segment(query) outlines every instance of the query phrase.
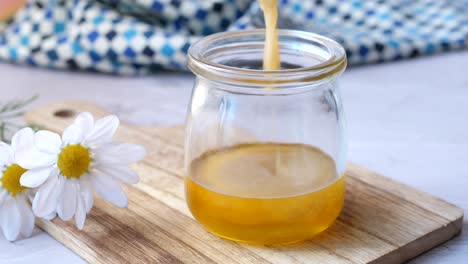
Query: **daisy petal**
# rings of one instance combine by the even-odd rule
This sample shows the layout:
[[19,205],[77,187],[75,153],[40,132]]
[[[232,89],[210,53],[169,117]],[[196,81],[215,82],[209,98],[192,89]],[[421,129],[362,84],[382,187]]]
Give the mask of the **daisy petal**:
[[77,116],[74,122],[74,124],[81,128],[82,133],[83,135],[83,139],[92,131],[94,124],[94,119],[91,113],[87,112],[83,112]]
[[18,206],[20,213],[22,222],[20,232],[23,237],[27,237],[31,236],[33,229],[34,229],[35,219],[34,215],[29,205],[26,200],[26,197],[20,197],[16,200],[18,201]]
[[130,164],[142,160],[146,156],[146,152],[145,148],[139,145],[126,143],[116,142],[109,142],[95,150],[95,159],[97,163],[108,164]]
[[47,167],[45,168],[39,169],[35,169],[27,171],[21,176],[20,180],[20,184],[27,187],[31,188],[35,188],[43,184],[48,178],[50,176],[53,169],[51,167]]
[[20,232],[21,224],[21,216],[15,199],[10,197],[5,201],[5,202],[2,208],[2,215],[1,224],[5,238],[10,241],[13,241],[17,239]]
[[77,182],[73,180],[65,180],[62,193],[60,199],[58,203],[57,212],[59,216],[62,220],[67,221],[71,219],[75,213],[76,212],[77,204]]
[[33,131],[29,128],[24,128],[17,132],[14,136],[12,140],[12,148],[14,152],[14,158],[17,163],[22,167],[26,169],[31,169],[43,167],[52,165],[56,159],[56,155],[52,155],[45,153],[40,152],[36,147],[34,141],[35,136]]
[[5,189],[2,189],[0,192],[0,209],[3,204],[6,198],[8,193],[7,192]]
[[138,182],[139,181],[139,177],[137,173],[126,165],[108,165],[102,164],[97,166],[97,169],[100,171],[104,174],[110,176],[119,181],[128,184],[134,184]]
[[42,218],[46,219],[44,220],[49,220],[49,221],[54,219],[57,215],[57,213],[55,212],[52,213],[43,217]]
[[15,159],[18,164],[22,167],[26,169],[33,169],[42,168],[46,167],[51,166],[56,162],[57,155],[53,155],[40,152],[35,148],[34,147],[27,149],[26,148],[19,150],[17,149],[15,153]]
[[11,144],[12,149],[15,150],[19,148],[28,147],[28,148],[34,145],[34,131],[30,128],[24,128],[20,130],[13,136]]
[[77,206],[76,210],[75,219],[76,227],[80,230],[82,230],[84,226],[86,217],[86,212],[83,197],[78,192],[77,194]]
[[10,164],[14,163],[13,157],[13,153],[12,148],[8,144],[1,142],[0,143],[0,169],[7,166],[12,165]]
[[99,195],[104,199],[115,205],[119,207],[127,207],[128,203],[127,197],[125,193],[115,180],[108,176],[102,175],[97,175],[94,177],[94,181],[96,192]]
[[36,132],[35,137],[35,146],[42,152],[44,152],[50,154],[57,154],[59,153],[62,142],[60,135],[57,134],[49,131],[43,130]]
[[51,175],[48,179],[44,184],[40,186],[34,198],[32,206],[34,214],[39,217],[45,217],[53,213],[57,210],[58,198],[62,191],[63,187],[64,178],[58,175],[58,171],[54,170]]
[[62,140],[64,144],[77,144],[82,143],[84,136],[82,129],[76,124],[74,122],[73,124],[67,127],[64,131],[62,136]]
[[91,182],[88,177],[86,178],[83,177],[83,178],[84,179],[80,180],[80,192],[83,198],[86,212],[88,214],[93,206],[94,198],[93,196],[94,192],[93,186]]
[[83,143],[84,138],[92,131],[94,121],[92,116],[89,112],[84,112],[79,115],[71,125],[66,128],[62,136],[62,139],[65,144],[76,144]]
[[110,141],[115,133],[120,123],[118,118],[114,115],[110,115],[100,119],[96,121],[95,125],[93,129],[84,142],[89,146],[94,147],[99,145]]

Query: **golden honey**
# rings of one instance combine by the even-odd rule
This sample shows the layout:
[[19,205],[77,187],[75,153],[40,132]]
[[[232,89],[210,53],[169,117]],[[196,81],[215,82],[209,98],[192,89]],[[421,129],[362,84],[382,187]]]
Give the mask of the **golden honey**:
[[336,219],[343,207],[345,187],[345,179],[337,175],[335,163],[332,158],[317,148],[300,144],[252,143],[244,144],[205,153],[190,164],[189,175],[186,179],[186,196],[188,205],[195,218],[210,231],[222,237],[237,241],[260,244],[271,244],[286,243],[305,240],[327,229]]
[[264,15],[266,31],[265,32],[265,46],[264,51],[263,70],[279,70],[281,66],[279,46],[277,28],[276,30],[277,25],[278,15],[277,0],[260,0],[260,5]]

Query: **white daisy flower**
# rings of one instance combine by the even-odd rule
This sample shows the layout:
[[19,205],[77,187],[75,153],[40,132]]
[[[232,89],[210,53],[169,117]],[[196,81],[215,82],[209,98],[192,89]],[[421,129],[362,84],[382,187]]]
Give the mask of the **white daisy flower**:
[[28,237],[33,233],[35,218],[29,202],[29,198],[32,193],[31,189],[21,186],[20,182],[20,178],[27,170],[16,163],[15,158],[16,151],[19,144],[17,135],[15,135],[12,140],[12,144],[11,146],[0,141],[0,226],[6,239],[12,242],[21,236]]
[[67,221],[75,218],[76,225],[80,230],[83,228],[86,216],[93,206],[93,196],[94,192],[113,204],[120,207],[126,207],[128,202],[126,195],[117,182],[132,184],[139,182],[138,175],[128,165],[144,158],[146,151],[142,146],[131,144],[111,141],[119,124],[118,118],[114,116],[108,116],[94,122],[92,115],[88,113],[82,113],[75,119],[74,123],[67,127],[61,137],[55,133],[47,131],[39,131],[35,133],[30,129],[24,129],[18,132],[23,147],[17,154],[17,161],[23,167],[30,170],[23,174],[20,180],[21,185],[38,189],[32,204],[33,213],[39,217],[47,218],[56,213],[63,220]]

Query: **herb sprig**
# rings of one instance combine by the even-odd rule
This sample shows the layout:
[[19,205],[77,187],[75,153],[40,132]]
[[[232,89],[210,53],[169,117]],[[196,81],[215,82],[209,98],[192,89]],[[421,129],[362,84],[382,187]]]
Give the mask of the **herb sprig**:
[[0,103],[0,141],[10,143],[11,137],[16,131],[24,127],[24,125],[16,123],[16,119],[24,115],[25,111],[25,107],[35,101],[38,97],[38,95],[36,95],[24,100],[14,100],[4,103]]

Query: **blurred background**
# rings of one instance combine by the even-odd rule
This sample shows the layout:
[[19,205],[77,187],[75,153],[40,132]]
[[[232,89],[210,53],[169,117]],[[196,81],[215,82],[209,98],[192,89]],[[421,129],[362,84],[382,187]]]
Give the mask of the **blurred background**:
[[[326,35],[340,42],[346,49],[350,66],[340,79],[344,105],[348,120],[349,159],[359,164],[444,199],[468,210],[468,161],[468,24],[468,0],[375,0],[280,0],[280,28],[300,29]],[[9,112],[0,112],[0,126],[5,139],[22,124],[21,112],[49,103],[70,100],[90,101],[102,106],[126,122],[149,126],[183,124],[194,78],[186,69],[186,53],[191,43],[206,35],[221,31],[264,27],[263,19],[256,1],[244,0],[207,0],[203,1],[169,0],[42,0],[36,1],[0,0],[0,103],[20,102],[19,107]],[[0,263],[27,263],[34,262],[63,263],[64,258],[71,263],[82,263],[81,259],[47,235],[37,231],[38,235],[13,245],[0,238]],[[411,263],[465,263],[468,258],[468,237],[466,233],[416,259]],[[463,227],[468,228],[466,219]]]
[[[51,0],[26,1],[22,0],[1,0],[0,6],[0,60],[42,67],[130,75],[159,72],[163,69],[186,71],[186,53],[191,43],[206,35],[221,31],[264,27],[263,17],[257,1],[247,0],[216,0],[194,1],[168,0],[77,0],[73,1]],[[468,4],[466,0],[451,1],[447,0],[420,0],[416,1],[394,0],[365,1],[360,0],[279,0],[279,27],[310,31],[331,37],[341,43],[346,49],[349,61],[352,65],[391,61],[412,58],[465,48],[468,31]]]

